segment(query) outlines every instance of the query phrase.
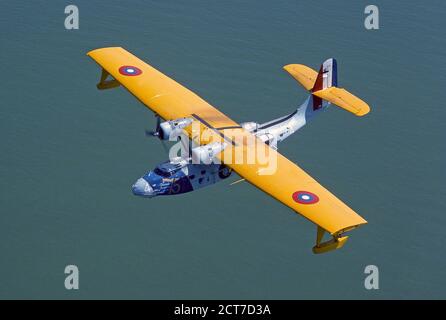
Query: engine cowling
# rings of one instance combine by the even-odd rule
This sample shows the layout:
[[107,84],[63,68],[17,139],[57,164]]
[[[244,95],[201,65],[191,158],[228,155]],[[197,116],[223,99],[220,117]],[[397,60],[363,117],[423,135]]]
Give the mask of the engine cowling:
[[158,137],[163,140],[173,140],[179,136],[181,135],[183,129],[190,125],[194,120],[195,119],[189,118],[181,118],[179,119],[163,122],[159,125],[158,132]]
[[214,157],[224,150],[227,146],[227,143],[223,142],[224,143],[218,142],[214,142],[209,144],[198,147],[192,149],[192,163],[196,164],[200,163],[207,164],[211,164],[214,159]]

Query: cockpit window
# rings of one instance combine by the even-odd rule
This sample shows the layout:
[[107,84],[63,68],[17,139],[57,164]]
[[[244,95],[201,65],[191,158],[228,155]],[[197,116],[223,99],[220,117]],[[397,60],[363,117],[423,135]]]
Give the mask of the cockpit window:
[[168,162],[168,161],[158,165],[153,171],[155,174],[164,177],[170,177],[176,175],[179,170],[183,167],[182,163],[176,163]]
[[169,177],[171,174],[167,171],[162,170],[159,168],[155,168],[154,173],[160,176],[165,177]]

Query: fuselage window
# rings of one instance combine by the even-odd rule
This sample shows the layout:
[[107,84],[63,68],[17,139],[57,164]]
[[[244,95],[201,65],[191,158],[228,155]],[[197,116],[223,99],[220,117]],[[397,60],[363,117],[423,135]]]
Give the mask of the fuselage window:
[[203,175],[207,172],[204,170],[202,170],[201,173]]
[[189,177],[192,181],[195,177],[195,175],[190,175]]
[[200,184],[203,182],[203,178],[199,178],[199,180],[198,180]]

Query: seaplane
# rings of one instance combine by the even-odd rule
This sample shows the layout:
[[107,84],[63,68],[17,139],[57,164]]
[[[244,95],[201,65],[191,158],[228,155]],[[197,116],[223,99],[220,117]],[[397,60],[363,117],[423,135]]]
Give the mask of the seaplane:
[[[316,225],[316,242],[312,251],[317,254],[342,248],[349,237],[345,233],[367,223],[365,219],[325,188],[297,165],[278,152],[278,144],[297,131],[327,109],[329,105],[334,105],[360,117],[369,113],[370,107],[363,101],[345,89],[338,87],[336,59],[331,58],[323,62],[318,72],[310,67],[300,64],[291,64],[284,66],[285,70],[310,93],[305,101],[289,114],[265,123],[249,122],[237,123],[190,90],[156,69],[121,47],[107,47],[93,50],[87,53],[102,69],[97,89],[104,90],[122,86],[156,115],[156,125],[154,130],[146,133],[163,141],[177,141],[187,152],[178,153],[145,174],[133,184],[132,191],[134,195],[150,198],[169,195],[177,195],[193,191],[211,185],[228,178],[234,172],[240,176],[240,181],[247,181]],[[324,240],[326,234],[332,237]]]

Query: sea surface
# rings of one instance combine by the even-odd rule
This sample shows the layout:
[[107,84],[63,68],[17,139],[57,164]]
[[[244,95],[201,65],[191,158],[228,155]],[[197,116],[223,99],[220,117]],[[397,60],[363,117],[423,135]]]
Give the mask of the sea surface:
[[[446,104],[445,23],[446,5],[445,1],[373,1],[378,6],[380,30],[367,30],[364,25],[366,1],[232,1],[4,1],[0,1],[0,298],[121,299],[383,299],[446,298],[445,202],[446,162],[445,134]],[[353,232],[344,249],[324,255],[311,254],[317,227],[246,182],[228,186],[237,176],[205,189],[181,196],[144,199],[133,196],[130,187],[137,178],[167,158],[158,140],[144,137],[144,130],[154,128],[154,115],[123,89],[97,91],[100,69],[86,54],[90,49],[120,45],[188,87],[236,121],[267,121],[292,112],[308,95],[281,67],[296,62],[318,69],[321,62],[333,56],[338,60],[339,84],[368,102],[373,111],[360,119],[335,106],[279,146],[279,150],[367,219],[369,223]],[[77,5],[80,12],[79,30],[65,30],[65,6],[70,3]],[[79,290],[65,290],[65,266],[73,264],[79,268]],[[379,290],[364,289],[365,267],[373,264],[379,269]]]

